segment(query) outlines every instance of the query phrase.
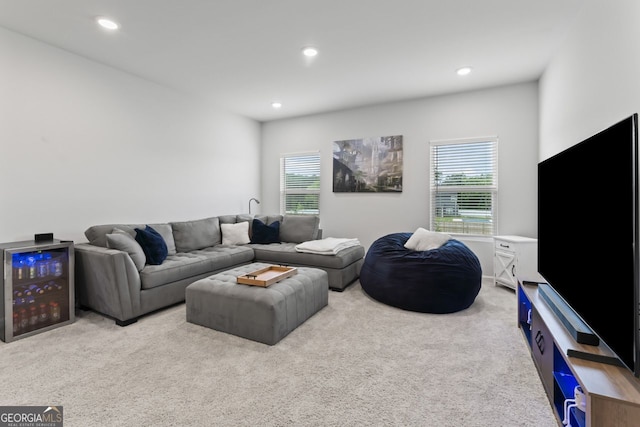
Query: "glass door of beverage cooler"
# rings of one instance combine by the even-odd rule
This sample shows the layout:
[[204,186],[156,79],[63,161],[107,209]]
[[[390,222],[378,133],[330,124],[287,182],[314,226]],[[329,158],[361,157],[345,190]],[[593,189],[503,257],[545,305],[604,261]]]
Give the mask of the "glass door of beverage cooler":
[[38,333],[73,322],[75,318],[74,311],[74,285],[73,274],[74,268],[73,243],[69,242],[38,244],[27,247],[5,249],[4,254],[5,277],[4,290],[4,320],[5,326],[3,340],[7,342]]

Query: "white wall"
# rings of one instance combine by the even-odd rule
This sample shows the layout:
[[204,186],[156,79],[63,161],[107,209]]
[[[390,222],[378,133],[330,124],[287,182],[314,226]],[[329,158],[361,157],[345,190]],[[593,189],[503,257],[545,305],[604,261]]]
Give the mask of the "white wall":
[[[278,212],[279,190],[279,159],[282,153],[321,150],[321,225],[325,236],[357,237],[367,249],[378,237],[395,232],[413,232],[418,226],[428,227],[429,209],[428,185],[429,179],[428,155],[429,141],[434,140],[497,135],[499,139],[499,233],[537,237],[537,198],[538,90],[537,81],[490,89],[381,105],[265,123],[262,129],[263,152],[262,159],[262,212]],[[385,135],[403,135],[404,163],[403,192],[399,194],[332,193],[332,141]],[[471,240],[469,245],[480,258],[485,275],[493,275],[493,245],[484,241]]]
[[560,46],[556,55],[545,71],[540,83],[540,148],[539,159],[543,160],[633,114],[640,111],[640,57],[638,48],[640,41],[640,3],[636,0],[615,0],[600,2],[589,0],[583,6],[582,12],[568,33],[565,41]]
[[[0,28],[0,141],[2,152],[0,158],[1,196],[0,241],[28,240],[36,232],[54,232],[56,237],[84,241],[83,231],[90,225],[111,222],[149,222],[177,220],[248,211],[248,198],[257,197],[263,202],[253,208],[258,212],[278,212],[279,160],[280,154],[320,149],[322,155],[321,225],[327,236],[355,236],[367,247],[381,235],[428,225],[428,144],[430,140],[497,135],[499,139],[499,233],[536,237],[536,175],[538,131],[538,84],[532,82],[464,93],[394,103],[259,124],[251,120],[207,107],[167,88]],[[332,142],[336,140],[396,134],[404,136],[404,191],[399,194],[341,194],[332,192]],[[492,247],[486,241],[465,240],[480,258],[486,275],[492,274]]]
[[34,233],[53,232],[57,238],[85,241],[83,232],[90,225],[115,222],[158,222],[193,219],[222,214],[247,212],[249,197],[260,197],[260,126],[258,122],[210,108],[169,89],[34,40],[0,28],[0,193],[0,242],[31,239]]

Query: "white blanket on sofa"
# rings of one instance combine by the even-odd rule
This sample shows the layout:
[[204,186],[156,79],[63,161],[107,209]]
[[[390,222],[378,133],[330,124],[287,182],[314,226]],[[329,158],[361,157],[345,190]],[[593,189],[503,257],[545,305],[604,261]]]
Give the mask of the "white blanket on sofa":
[[322,239],[303,242],[295,246],[296,251],[324,255],[335,255],[340,251],[347,248],[360,245],[359,239],[353,238],[338,238],[329,237]]

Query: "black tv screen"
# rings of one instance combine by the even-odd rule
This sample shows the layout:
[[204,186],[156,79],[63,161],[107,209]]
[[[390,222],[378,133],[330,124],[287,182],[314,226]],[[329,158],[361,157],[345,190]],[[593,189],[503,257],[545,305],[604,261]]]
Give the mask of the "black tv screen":
[[637,113],[538,164],[538,271],[548,283],[600,339],[614,352],[618,359],[638,376],[639,315],[638,308],[638,206]]

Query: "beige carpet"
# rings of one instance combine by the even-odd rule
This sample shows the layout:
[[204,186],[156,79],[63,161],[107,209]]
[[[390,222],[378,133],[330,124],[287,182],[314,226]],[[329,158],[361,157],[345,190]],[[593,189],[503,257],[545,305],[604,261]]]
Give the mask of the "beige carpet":
[[330,292],[329,305],[272,347],[185,322],[185,304],[165,309],[124,328],[93,312],[78,311],[76,323],[10,343],[0,343],[0,405],[63,405],[65,427],[86,426],[453,426],[520,426],[557,427],[556,421],[517,324],[515,292],[486,282],[472,307],[464,311],[446,315],[423,314],[399,310],[370,299],[357,282],[341,293]]

